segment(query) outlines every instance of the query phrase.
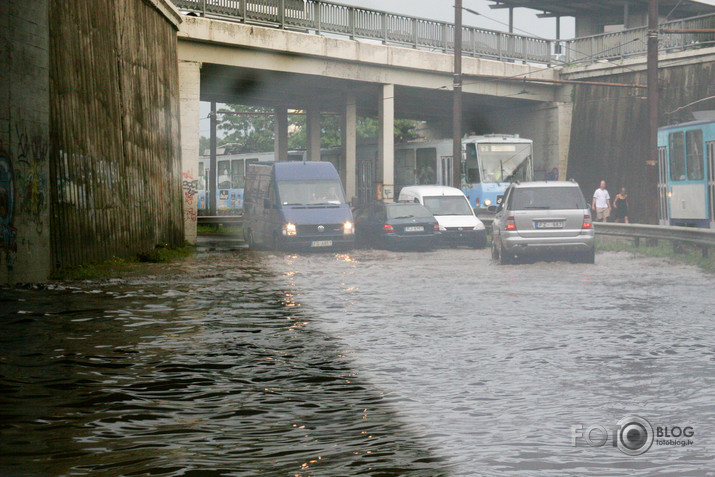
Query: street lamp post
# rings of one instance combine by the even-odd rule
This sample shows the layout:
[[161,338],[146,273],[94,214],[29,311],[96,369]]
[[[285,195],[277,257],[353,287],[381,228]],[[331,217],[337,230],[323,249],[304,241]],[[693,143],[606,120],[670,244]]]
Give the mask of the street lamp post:
[[454,187],[461,188],[461,171],[462,167],[461,160],[462,156],[461,139],[462,115],[462,8],[462,0],[455,0],[454,46],[454,67],[453,90],[453,183]]

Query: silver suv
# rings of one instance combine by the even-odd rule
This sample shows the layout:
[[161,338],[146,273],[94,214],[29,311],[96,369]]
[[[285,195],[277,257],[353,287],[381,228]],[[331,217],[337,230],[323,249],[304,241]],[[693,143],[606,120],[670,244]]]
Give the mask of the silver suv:
[[504,199],[498,209],[492,224],[492,256],[502,264],[509,263],[524,256],[552,252],[570,255],[586,263],[594,263],[595,254],[594,233],[589,208],[577,183],[572,181],[554,181],[552,182],[537,182],[515,183],[509,186],[505,192]]

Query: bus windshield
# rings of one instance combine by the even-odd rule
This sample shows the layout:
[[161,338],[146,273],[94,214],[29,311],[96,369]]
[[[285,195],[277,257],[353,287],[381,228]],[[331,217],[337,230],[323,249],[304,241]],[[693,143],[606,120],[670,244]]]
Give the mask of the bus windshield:
[[345,204],[345,200],[340,182],[336,180],[304,180],[296,181],[291,180],[287,181],[277,181],[277,186],[279,198],[282,205],[334,205]]
[[532,180],[532,149],[530,143],[481,143],[477,145],[481,182],[499,182],[526,181]]
[[473,212],[465,197],[461,196],[434,196],[432,197],[424,197],[424,205],[434,216],[457,215],[473,215]]

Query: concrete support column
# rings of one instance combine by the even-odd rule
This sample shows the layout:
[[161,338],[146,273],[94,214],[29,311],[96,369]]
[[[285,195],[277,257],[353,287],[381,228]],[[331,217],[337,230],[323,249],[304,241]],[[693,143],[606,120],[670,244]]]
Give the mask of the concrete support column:
[[0,156],[0,284],[39,282],[47,280],[51,272],[50,235],[50,187],[49,160],[50,140],[49,49],[48,0],[29,2],[0,2],[0,43],[3,47],[0,59]]
[[184,236],[187,243],[195,244],[197,239],[198,171],[200,128],[199,130],[200,110],[200,74],[201,64],[197,62],[179,61],[179,87],[181,142],[182,182],[183,192]]
[[554,123],[556,126],[556,137],[558,138],[557,149],[559,176],[559,180],[568,180],[567,171],[570,143],[570,139],[573,108],[573,103],[555,103],[554,115],[556,115]]
[[307,153],[308,160],[313,161],[321,161],[321,118],[320,111],[314,107],[309,107],[307,110],[306,124],[307,128],[307,135],[306,139]]
[[378,98],[379,120],[378,149],[378,170],[381,180],[380,186],[382,194],[378,193],[378,199],[382,199],[386,202],[392,202],[394,199],[394,84],[385,84],[380,86]]
[[288,158],[288,121],[287,108],[284,106],[274,107],[275,117],[274,148],[276,161],[285,162]]
[[349,93],[346,99],[342,128],[343,164],[346,199],[351,202],[356,196],[357,188],[356,162],[357,134],[357,123],[356,100],[354,93]]

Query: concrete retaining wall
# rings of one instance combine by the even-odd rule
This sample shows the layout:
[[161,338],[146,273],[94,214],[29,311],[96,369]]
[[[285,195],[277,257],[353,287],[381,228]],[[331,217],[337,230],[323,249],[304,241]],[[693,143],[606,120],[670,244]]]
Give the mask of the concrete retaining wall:
[[[653,170],[647,171],[645,162],[649,159],[647,147],[648,131],[646,89],[578,85],[574,90],[574,104],[569,157],[568,176],[577,179],[588,199],[598,186],[600,179],[606,179],[610,193],[613,198],[620,187],[626,187],[630,194],[631,221],[646,222],[646,203],[654,210],[657,201],[656,188],[652,178]],[[701,55],[696,58],[683,57],[670,61],[663,59],[659,74],[660,94],[659,122],[660,126],[692,119],[691,111],[701,109],[715,109],[715,100],[703,102],[694,107],[679,108],[699,99],[715,96],[715,62]],[[646,74],[642,60],[640,64],[627,65],[615,74],[608,75],[608,70],[603,69],[600,76],[579,74],[570,76],[574,79],[646,85]],[[646,179],[649,172],[652,179]]]
[[35,0],[31,2],[19,0],[3,0],[0,4],[0,283],[34,282],[46,279],[50,272],[50,230],[49,209],[50,191],[49,168],[49,57],[48,0]]

